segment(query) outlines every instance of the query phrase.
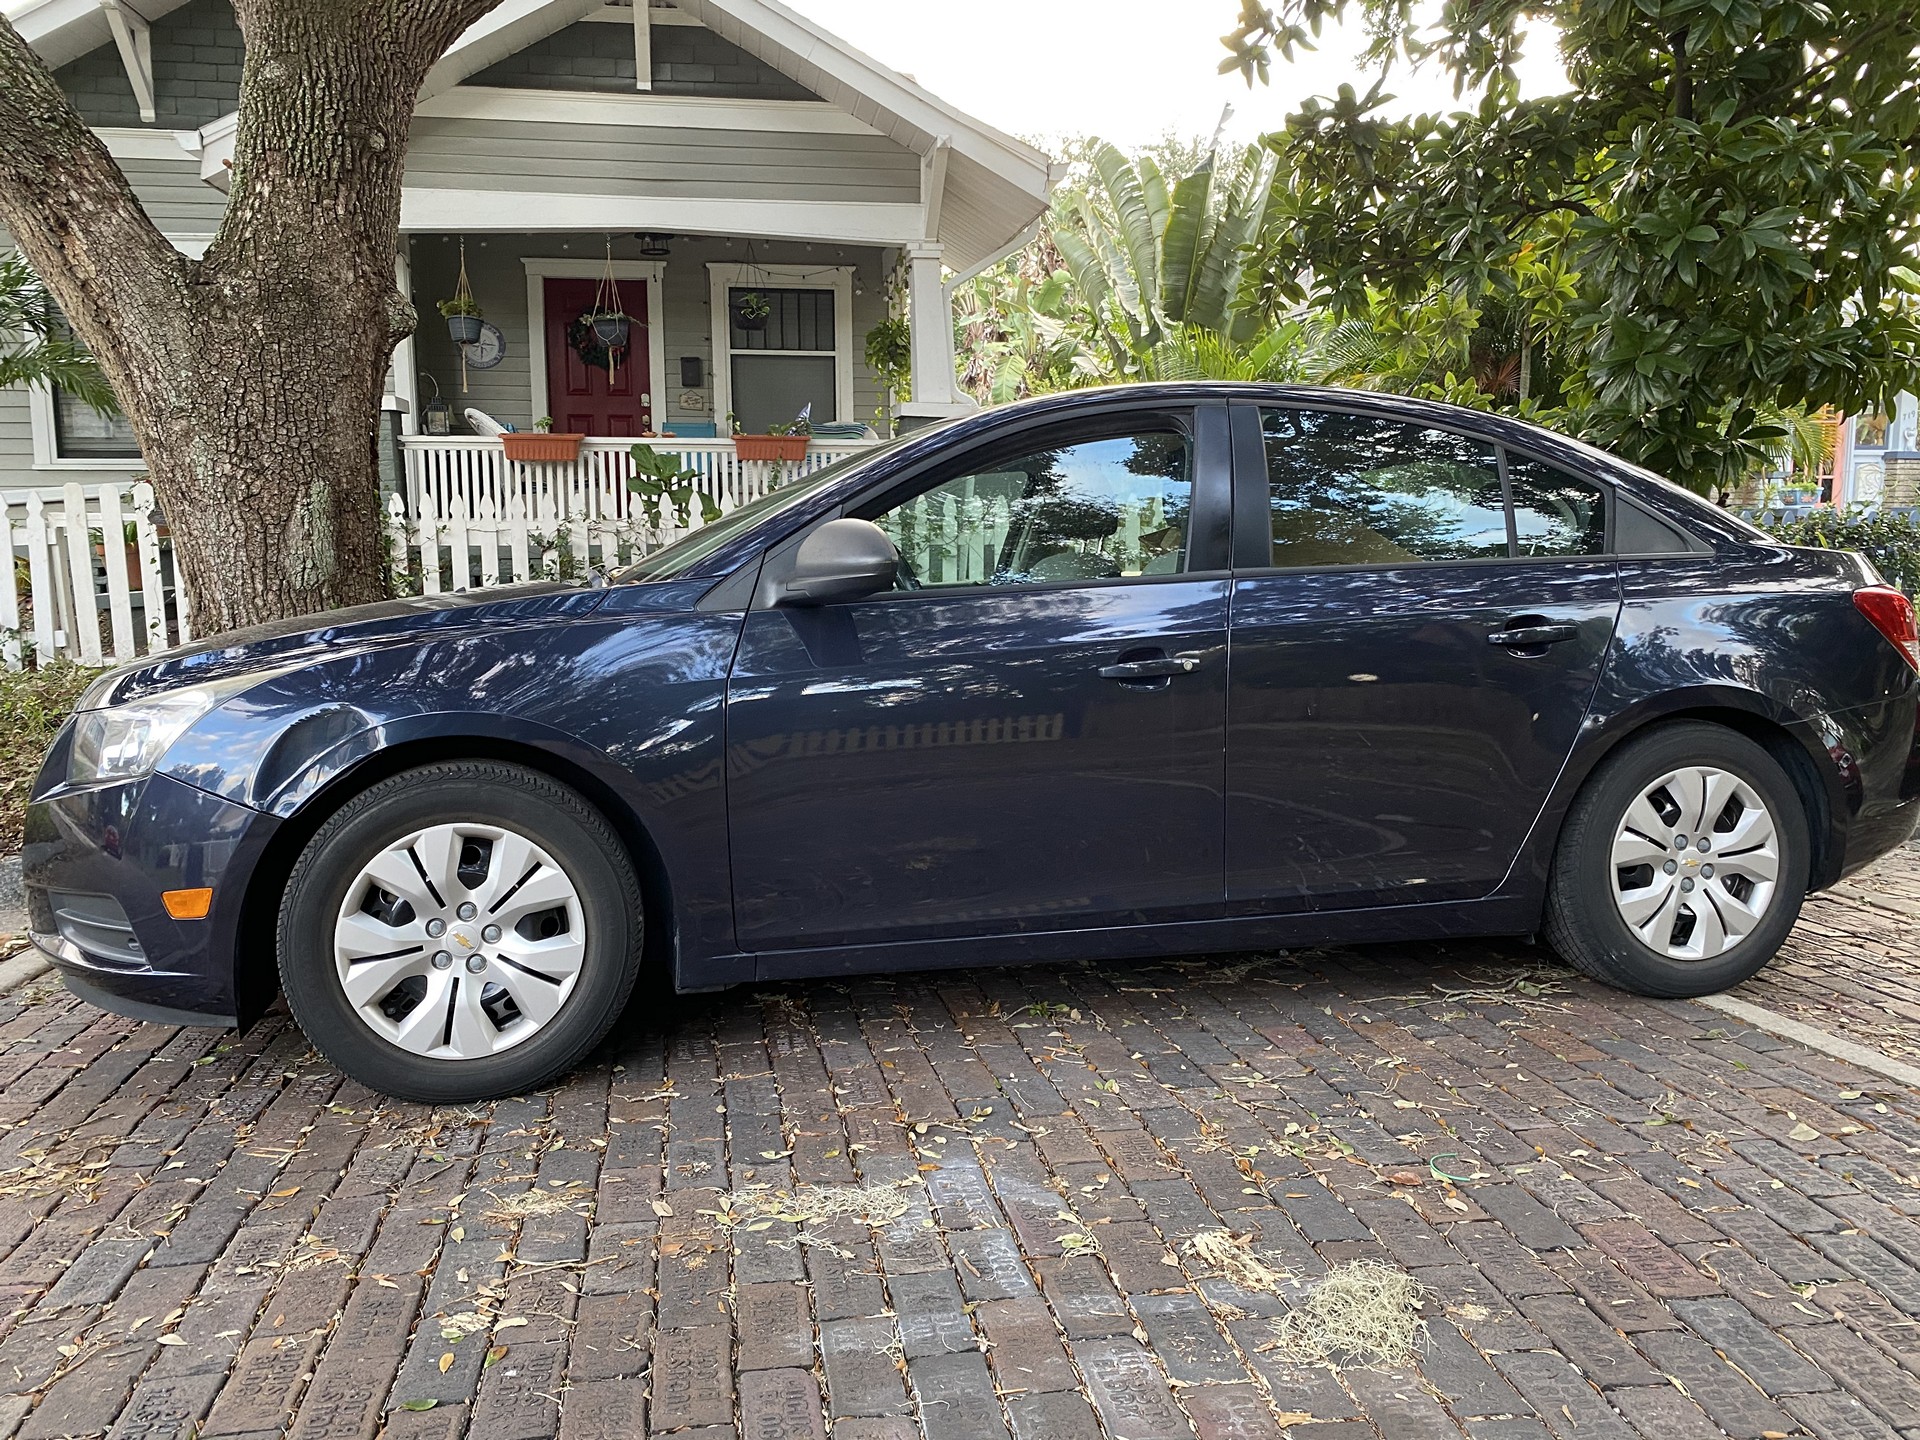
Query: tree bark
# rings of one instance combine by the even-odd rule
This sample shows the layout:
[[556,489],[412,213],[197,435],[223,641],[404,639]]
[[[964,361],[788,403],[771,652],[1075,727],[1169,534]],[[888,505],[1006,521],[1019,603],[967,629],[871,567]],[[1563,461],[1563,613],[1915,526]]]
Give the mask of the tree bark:
[[233,0],[246,47],[229,205],[215,240],[198,262],[177,253],[147,217],[119,169],[9,23],[0,26],[0,218],[98,360],[134,430],[169,525],[198,634],[382,598],[388,591],[388,560],[377,495],[378,408],[389,355],[416,319],[394,280],[402,172],[414,102],[429,69],[463,30],[500,0]]

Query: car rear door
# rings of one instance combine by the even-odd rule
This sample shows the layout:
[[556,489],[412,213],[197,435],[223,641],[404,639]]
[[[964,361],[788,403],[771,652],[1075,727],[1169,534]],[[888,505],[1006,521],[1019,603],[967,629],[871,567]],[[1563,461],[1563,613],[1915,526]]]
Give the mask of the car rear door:
[[892,534],[909,571],[906,587],[846,604],[752,610],[746,622],[727,697],[728,805],[737,934],[743,950],[766,952],[1218,916],[1224,908],[1223,804],[1230,468],[1227,407],[1122,410],[1037,430],[953,458],[900,489],[850,510]]
[[1236,913],[1272,913],[1479,898],[1503,880],[1572,748],[1604,663],[1621,604],[1617,567],[1607,552],[1605,488],[1482,438],[1360,410],[1235,406],[1236,517],[1228,739],[1227,859],[1229,908]]

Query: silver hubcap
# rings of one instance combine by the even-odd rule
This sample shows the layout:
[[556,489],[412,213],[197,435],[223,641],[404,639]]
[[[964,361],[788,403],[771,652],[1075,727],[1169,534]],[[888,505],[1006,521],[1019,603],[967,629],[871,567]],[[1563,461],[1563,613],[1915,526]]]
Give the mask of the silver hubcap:
[[460,1061],[493,1055],[519,1044],[548,1024],[572,996],[584,958],[587,937],[578,888],[564,870],[536,844],[513,831],[487,825],[448,823],[407,834],[372,859],[348,886],[334,929],[334,953],[339,981],[351,1006],[370,1029],[396,1046],[423,1057]]
[[1708,765],[1674,770],[1647,786],[1626,812],[1613,843],[1611,871],[1616,904],[1627,925],[1650,949],[1675,960],[1709,960],[1735,948],[1758,924],[1774,898],[1781,864],[1775,819],[1753,789],[1739,777]]

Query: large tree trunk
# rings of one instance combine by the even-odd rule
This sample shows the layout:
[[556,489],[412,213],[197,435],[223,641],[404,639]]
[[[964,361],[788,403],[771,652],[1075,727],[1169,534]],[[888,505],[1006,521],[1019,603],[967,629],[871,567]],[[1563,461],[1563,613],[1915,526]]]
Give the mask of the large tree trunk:
[[378,506],[376,443],[379,399],[391,349],[415,324],[411,305],[394,284],[402,168],[413,107],[425,74],[460,32],[500,0],[234,0],[246,50],[229,208],[216,239],[199,262],[178,254],[148,219],[114,163],[7,21],[0,25],[0,217],[99,361],[136,433],[173,537],[199,633],[377,599],[387,593],[387,555]]

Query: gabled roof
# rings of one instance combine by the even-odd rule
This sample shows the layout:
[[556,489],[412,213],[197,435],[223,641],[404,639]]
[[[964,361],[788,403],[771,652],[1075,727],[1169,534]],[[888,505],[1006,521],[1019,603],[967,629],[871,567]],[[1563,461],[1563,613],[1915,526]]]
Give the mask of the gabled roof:
[[938,204],[938,232],[950,269],[966,272],[1001,253],[1045,212],[1053,177],[1051,160],[1042,152],[959,110],[776,0],[675,0],[676,6],[722,36],[910,150],[944,167],[944,198]]
[[[7,0],[0,7],[28,45],[51,67],[60,67],[113,39],[105,7],[100,0]],[[187,0],[141,0],[137,10],[144,20],[154,21],[179,8]]]
[[[922,158],[929,238],[940,241],[948,268],[966,274],[988,263],[1022,239],[1046,209],[1053,175],[1050,157],[942,100],[776,0],[674,0],[675,8]],[[605,0],[507,0],[469,29],[434,68],[421,92],[423,100],[445,92],[487,67],[602,8]],[[50,64],[63,64],[113,39],[105,11],[119,0],[0,0],[25,40]],[[230,114],[205,127],[199,136],[204,178],[224,184],[224,162],[231,154],[237,116]],[[185,0],[139,0],[139,14],[150,21],[178,8]]]

